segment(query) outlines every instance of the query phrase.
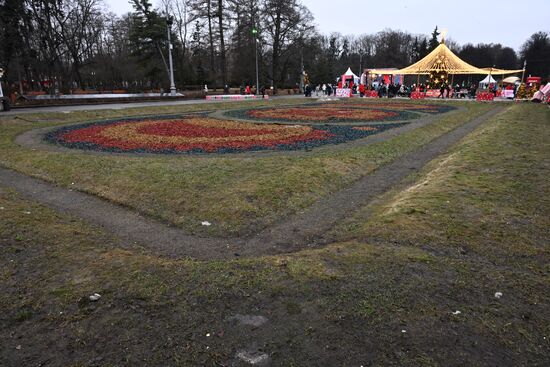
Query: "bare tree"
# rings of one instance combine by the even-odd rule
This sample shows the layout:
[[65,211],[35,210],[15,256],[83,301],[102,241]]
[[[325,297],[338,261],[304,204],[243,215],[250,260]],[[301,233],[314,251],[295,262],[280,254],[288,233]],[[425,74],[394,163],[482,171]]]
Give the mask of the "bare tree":
[[277,84],[283,81],[284,77],[292,58],[297,56],[289,51],[293,48],[289,47],[303,38],[315,28],[311,25],[313,18],[309,10],[296,0],[264,0],[263,20],[271,49],[271,76],[276,93]]
[[82,86],[82,77],[80,70],[84,63],[83,56],[89,56],[94,47],[99,43],[102,30],[104,17],[99,6],[103,5],[102,0],[65,0],[61,10],[54,13],[54,18],[58,25],[53,28],[58,33],[58,37],[62,40],[71,58],[73,71],[79,86]]

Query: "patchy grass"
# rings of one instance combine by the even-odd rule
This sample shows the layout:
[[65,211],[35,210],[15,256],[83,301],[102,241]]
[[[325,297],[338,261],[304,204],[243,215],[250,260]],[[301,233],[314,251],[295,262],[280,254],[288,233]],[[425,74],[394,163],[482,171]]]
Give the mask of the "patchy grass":
[[[550,234],[550,216],[546,215],[550,205],[548,176],[550,172],[548,159],[549,147],[548,132],[550,112],[546,109],[527,105],[514,106],[468,137],[453,151],[428,165],[421,174],[412,177],[400,187],[387,194],[383,205],[373,205],[348,219],[349,226],[341,225],[341,238],[357,237],[396,242],[405,241],[420,244],[422,248],[435,252],[472,252],[496,261],[504,253],[512,257],[527,255],[534,256],[547,250],[544,245]],[[532,238],[526,235],[538,233],[538,237]],[[363,219],[372,214],[370,221]],[[545,229],[542,233],[537,229]]]
[[[84,223],[22,199],[10,191],[0,188],[0,289],[0,365],[12,366],[44,364],[85,366],[166,365],[239,365],[235,355],[243,349],[268,353],[274,365],[293,366],[315,365],[386,366],[547,366],[550,362],[549,223],[549,111],[540,106],[518,105],[482,126],[444,157],[438,158],[406,184],[382,198],[380,202],[350,217],[336,232],[342,240],[325,248],[284,255],[243,260],[199,262],[161,258],[140,248],[133,248]],[[264,315],[269,321],[261,327],[242,326],[231,320],[232,315]],[[87,302],[87,297],[97,291],[103,296],[97,303]],[[498,291],[504,294],[499,300],[493,295]]]
[[[24,117],[28,122],[20,118],[0,120],[0,164],[29,175],[96,195],[184,228],[190,233],[223,236],[247,235],[255,232],[286,216],[306,207],[382,165],[419,147],[488,110],[490,106],[470,103],[462,104],[465,110],[442,116],[437,122],[386,142],[346,149],[314,151],[308,154],[247,157],[231,156],[182,156],[132,157],[116,155],[102,156],[88,154],[35,151],[17,146],[13,141],[15,136],[30,129],[79,121],[129,115],[186,112],[212,108],[242,108],[244,104],[232,103],[228,105],[171,107],[117,111],[81,112],[73,114],[43,115]],[[281,100],[273,103],[303,103],[303,100]],[[205,219],[214,224],[207,229],[199,224]],[[245,105],[266,105],[262,102]]]

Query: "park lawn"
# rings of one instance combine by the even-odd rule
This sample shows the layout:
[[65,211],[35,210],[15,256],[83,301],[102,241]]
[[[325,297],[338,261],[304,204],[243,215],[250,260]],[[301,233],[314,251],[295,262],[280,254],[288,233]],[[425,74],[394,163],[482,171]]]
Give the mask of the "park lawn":
[[[81,366],[164,365],[168,366],[233,365],[238,362],[236,355],[243,350],[267,353],[275,366],[333,365],[358,366],[547,366],[550,362],[550,260],[549,237],[550,112],[542,106],[518,105],[488,121],[449,152],[372,205],[354,214],[334,232],[341,240],[324,248],[284,255],[228,261],[193,261],[161,258],[145,249],[121,248],[117,240],[98,229],[25,200],[6,188],[0,188],[0,287],[0,365],[56,365]],[[263,315],[269,320],[260,327],[237,325],[230,317],[237,315]],[[86,297],[96,291],[103,296],[97,303],[86,302]]]
[[[40,115],[0,120],[0,165],[67,187],[93,194],[142,213],[180,227],[193,234],[223,236],[235,236],[250,235],[340,189],[380,166],[401,156],[489,110],[491,106],[474,103],[461,103],[462,109],[440,116],[437,122],[385,142],[346,149],[320,149],[305,154],[240,156],[236,155],[194,156],[189,155],[133,157],[117,155],[99,155],[32,150],[15,145],[14,139],[18,134],[31,129],[74,122],[135,115],[185,112],[218,108],[223,105],[209,105],[139,109],[120,111],[101,111]],[[266,102],[238,103],[226,104],[223,108],[239,108],[245,106],[273,104],[304,103],[304,99]],[[200,225],[203,220],[214,224],[208,228]]]

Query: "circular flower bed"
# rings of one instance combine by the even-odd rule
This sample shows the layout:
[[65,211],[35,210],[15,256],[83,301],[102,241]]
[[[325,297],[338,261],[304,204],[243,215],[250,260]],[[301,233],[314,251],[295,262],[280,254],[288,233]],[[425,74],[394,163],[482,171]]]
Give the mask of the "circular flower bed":
[[444,113],[455,109],[455,107],[447,105],[435,104],[408,103],[406,102],[390,102],[386,103],[378,101],[348,100],[343,100],[345,101],[331,102],[322,105],[322,106],[339,107],[343,107],[375,109],[382,109],[392,111],[413,111],[434,114]]
[[95,122],[60,128],[48,133],[45,137],[46,141],[72,148],[116,152],[153,153],[226,153],[256,150],[288,150],[305,149],[327,144],[335,144],[362,138],[403,124],[372,125],[369,129],[357,129],[347,126],[318,126],[257,124],[193,116],[156,119],[130,119]]
[[315,105],[288,107],[263,108],[227,111],[225,115],[249,120],[262,121],[293,122],[308,123],[366,122],[377,122],[401,120],[405,120],[418,117],[418,115],[404,110],[398,110],[394,111],[383,109],[375,109],[357,104],[357,106],[339,104]]

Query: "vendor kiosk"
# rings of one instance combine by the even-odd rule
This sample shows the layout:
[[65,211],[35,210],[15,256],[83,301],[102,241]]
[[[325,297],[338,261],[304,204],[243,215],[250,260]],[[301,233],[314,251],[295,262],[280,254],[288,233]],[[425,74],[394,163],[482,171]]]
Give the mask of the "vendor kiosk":
[[338,97],[347,98],[352,97],[352,91],[354,85],[359,84],[360,78],[351,71],[351,68],[347,68],[349,69],[339,78],[338,87],[335,94],[337,98]]

